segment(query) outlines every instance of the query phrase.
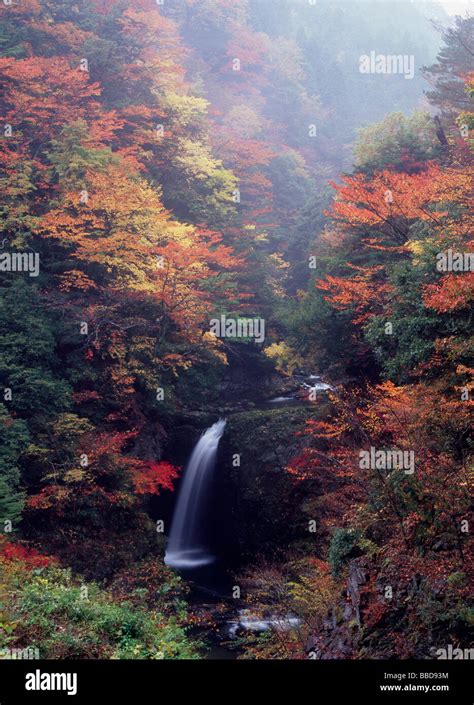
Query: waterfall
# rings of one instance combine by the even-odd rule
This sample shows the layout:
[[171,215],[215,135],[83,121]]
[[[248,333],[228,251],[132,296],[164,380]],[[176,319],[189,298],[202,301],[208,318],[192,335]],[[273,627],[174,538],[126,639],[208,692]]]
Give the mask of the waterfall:
[[171,526],[165,559],[167,565],[177,568],[194,568],[211,563],[216,559],[207,548],[203,532],[203,520],[207,503],[209,483],[214,468],[218,445],[226,424],[226,420],[220,419],[204,432],[197,443],[193,451],[185,470]]

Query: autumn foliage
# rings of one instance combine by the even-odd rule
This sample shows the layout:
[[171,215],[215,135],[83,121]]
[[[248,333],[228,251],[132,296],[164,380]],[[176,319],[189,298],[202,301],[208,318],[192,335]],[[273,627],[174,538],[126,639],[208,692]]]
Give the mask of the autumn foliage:
[[[429,658],[435,645],[465,640],[471,616],[466,605],[473,571],[469,533],[472,484],[472,259],[472,185],[473,73],[459,64],[471,20],[459,20],[431,74],[434,91],[429,96],[440,114],[394,115],[367,129],[357,148],[354,172],[341,174],[350,143],[337,96],[326,106],[315,90],[343,74],[344,51],[329,68],[324,48],[305,30],[306,3],[294,3],[299,19],[284,36],[265,26],[261,3],[244,0],[183,0],[163,8],[153,0],[95,0],[71,3],[54,0],[24,0],[0,5],[0,123],[1,253],[15,249],[39,256],[38,277],[1,270],[0,417],[2,431],[0,505],[10,536],[0,540],[0,564],[22,598],[8,601],[13,631],[27,615],[30,595],[45,608],[16,639],[36,636],[56,618],[71,640],[51,646],[52,657],[80,657],[155,658],[162,648],[170,658],[196,656],[180,623],[185,618],[180,581],[160,562],[165,542],[156,525],[156,507],[163,509],[181,474],[181,459],[195,440],[190,432],[232,403],[240,411],[255,383],[291,385],[295,370],[326,374],[332,388],[315,414],[308,402],[308,418],[270,481],[285,490],[275,505],[299,527],[313,521],[315,537],[299,536],[291,545],[265,546],[244,575],[251,609],[299,614],[298,628],[249,639],[248,658],[306,658],[311,649],[327,658]],[[265,343],[222,340],[209,332],[211,317],[263,317],[267,323]],[[413,453],[414,470],[362,466],[359,453],[373,449]],[[115,606],[94,586],[96,604],[77,608],[80,588],[59,563],[89,580],[112,581]],[[100,636],[102,609],[109,613],[111,627],[106,649],[84,647],[75,631],[76,614]],[[140,640],[122,640],[122,623],[138,619],[125,603],[130,591],[139,615]],[[258,521],[265,496],[259,466],[251,500]],[[160,603],[159,591],[173,595],[155,616],[141,611]],[[282,16],[293,17],[291,3],[277,3]],[[454,254],[464,261],[458,270],[446,265]],[[252,473],[240,473],[239,493]]]

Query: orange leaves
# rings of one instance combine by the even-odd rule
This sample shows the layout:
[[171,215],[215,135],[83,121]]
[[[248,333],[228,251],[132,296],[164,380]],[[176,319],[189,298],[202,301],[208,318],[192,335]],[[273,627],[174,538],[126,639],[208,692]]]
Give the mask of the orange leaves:
[[[146,306],[153,337],[159,322],[161,343],[170,329],[185,341],[202,342],[202,330],[213,304],[236,298],[230,276],[221,276],[240,267],[242,263],[224,243],[218,233],[181,223],[163,206],[161,189],[157,182],[172,159],[169,151],[182,149],[168,125],[174,124],[181,138],[190,134],[188,121],[205,124],[206,101],[189,96],[184,80],[183,49],[176,23],[161,14],[154,0],[138,0],[130,8],[111,0],[97,0],[92,5],[91,31],[84,31],[73,23],[52,22],[32,0],[23,2],[40,17],[22,19],[29,29],[45,37],[46,55],[17,60],[9,57],[0,59],[0,86],[3,90],[5,111],[1,118],[12,125],[13,136],[0,142],[0,164],[8,174],[20,172],[24,178],[10,181],[8,196],[18,201],[20,213],[28,194],[32,216],[27,228],[35,237],[50,241],[41,245],[65,263],[54,272],[61,295],[68,294],[67,301],[77,303],[81,295],[96,300],[104,319],[124,318],[128,303],[135,312],[139,304]],[[105,16],[110,16],[110,45],[120,47],[115,58],[89,58],[90,65],[80,64],[83,42],[101,38]],[[164,138],[157,138],[157,126],[165,126]],[[16,202],[9,211],[14,221]]]
[[86,291],[98,288],[94,281],[87,276],[84,272],[76,269],[72,269],[59,276],[60,281],[59,288],[62,291],[67,292],[74,289],[82,291]]
[[369,180],[364,175],[358,174],[352,177],[344,177],[341,185],[333,184],[338,197],[333,203],[330,215],[345,228],[382,227],[398,244],[402,244],[408,239],[410,222],[415,220],[426,221],[434,227],[445,226],[447,213],[445,205],[464,205],[471,186],[471,179],[469,173],[451,168],[443,168],[430,162],[424,171],[414,174],[409,174],[387,171],[378,172]]
[[84,262],[102,264],[116,279],[116,283],[134,288],[142,288],[143,282],[137,277],[135,283],[133,275],[135,268],[141,268],[149,259],[148,268],[151,272],[153,249],[170,230],[169,216],[165,211],[157,194],[143,180],[129,177],[125,164],[111,164],[104,172],[89,172],[86,178],[87,188],[65,194],[63,207],[51,210],[40,221],[37,232],[44,237],[59,239],[68,245],[74,245],[72,256]]
[[325,300],[330,301],[337,310],[352,310],[353,318],[355,324],[363,323],[371,316],[382,310],[387,296],[392,290],[391,286],[382,280],[380,274],[384,271],[384,266],[358,267],[348,264],[347,266],[357,272],[355,276],[348,278],[327,275],[325,280],[317,280],[316,287],[326,293]]
[[449,274],[443,277],[439,283],[427,285],[424,289],[423,301],[425,305],[436,310],[440,313],[446,313],[471,306],[474,298],[474,272],[468,272],[464,274]]
[[344,427],[341,423],[336,426],[331,422],[311,420],[306,423],[306,431],[315,437],[326,438],[338,438],[344,430]]
[[[51,44],[54,48],[54,43],[57,42],[65,48],[75,52],[79,52],[85,41],[93,37],[92,32],[86,31],[80,28],[72,22],[60,22],[50,23],[47,21],[39,21],[31,20],[30,25],[33,30],[42,36],[42,48],[45,54],[49,52],[46,51],[47,38],[51,38]],[[20,8],[24,4],[24,0],[19,4]]]
[[184,75],[183,60],[186,56],[187,50],[181,43],[175,23],[159,13],[157,5],[150,0],[141,1],[142,8],[128,7],[123,13],[119,22],[126,40],[135,44],[138,50],[136,60],[132,63],[122,65],[122,72],[126,81],[144,82],[149,79],[156,88],[166,88],[171,89],[184,88]]
[[[80,71],[79,59],[52,56],[44,57],[35,56],[27,59],[0,58],[0,87],[3,99],[2,122],[11,125],[11,137],[0,141],[0,167],[13,177],[24,172],[32,181],[29,197],[31,202],[36,199],[41,209],[45,198],[44,189],[50,187],[51,173],[49,159],[51,147],[63,142],[65,128],[80,124],[85,128],[80,147],[88,150],[102,148],[104,142],[110,142],[122,125],[115,112],[102,107],[99,100],[101,89],[98,83],[91,83],[88,71]],[[46,198],[51,199],[51,190]]]
[[[419,335],[420,341],[434,336],[433,331],[414,332],[417,319],[435,320],[433,310],[441,314],[456,312],[458,319],[456,328],[462,331],[465,326],[464,320],[472,303],[474,290],[474,275],[464,262],[463,272],[454,270],[450,258],[459,260],[472,250],[472,218],[469,208],[472,178],[469,167],[460,163],[446,168],[431,162],[425,164],[424,170],[416,173],[403,173],[386,170],[376,173],[370,178],[360,173],[343,179],[341,185],[335,185],[337,196],[330,213],[337,227],[329,229],[326,236],[338,256],[336,275],[329,270],[324,279],[316,282],[317,288],[324,292],[324,298],[337,311],[349,311],[354,324],[363,328],[356,329],[357,345],[361,346],[360,339],[370,342],[378,359],[382,360],[381,350],[373,341],[381,342],[384,332],[389,335],[407,330],[402,314],[412,316],[413,336]],[[399,368],[403,347],[408,348],[408,340],[396,334],[381,344],[390,359],[382,363],[386,370]],[[441,358],[438,354],[429,361],[424,358],[416,368],[417,376],[430,370],[432,375]],[[381,263],[368,267],[356,267],[351,261],[359,263],[363,256],[362,247],[367,248],[365,261]],[[349,260],[345,265],[349,271],[341,276],[341,257]],[[449,321],[440,319],[440,330],[444,329]],[[425,341],[426,350],[423,354],[428,358],[431,347]],[[331,257],[331,248],[322,243]],[[422,304],[431,311],[422,312]],[[415,313],[414,304],[420,311]]]
[[[468,439],[472,422],[472,403],[445,397],[438,389],[421,384],[397,387],[390,381],[368,389],[354,390],[334,399],[336,413],[329,421],[308,423],[306,431],[308,445],[291,463],[288,471],[296,480],[318,482],[324,501],[313,504],[322,530],[348,521],[351,528],[373,531],[380,536],[382,531],[384,546],[394,546],[402,540],[405,550],[418,549],[422,540],[426,551],[430,550],[432,540],[444,532],[459,543],[460,518],[469,516],[470,490]],[[400,450],[414,452],[414,475],[360,467],[360,451],[367,448]],[[372,506],[371,501],[375,496],[377,505]]]
[[390,253],[404,254],[408,252],[406,245],[397,246],[383,245],[382,246],[380,238],[362,238],[361,242],[367,247],[371,249],[377,250]]
[[[71,67],[67,59],[60,57],[34,57],[25,59],[0,58],[0,80],[6,92],[4,99],[7,106],[7,113],[2,117],[13,124],[29,125],[31,129],[35,129],[36,135],[50,129],[54,125],[60,125],[87,116],[85,99],[100,95],[99,83],[89,83],[89,74],[78,67]],[[93,105],[98,110],[98,103],[88,103],[89,111]]]
[[85,292],[93,289],[112,292],[126,296],[137,294],[160,306],[163,315],[174,321],[187,337],[198,337],[212,304],[213,296],[226,297],[226,281],[219,278],[220,272],[237,269],[242,263],[234,254],[230,247],[224,245],[220,234],[203,228],[197,229],[174,221],[162,205],[158,192],[150,187],[144,179],[129,174],[126,165],[113,163],[103,171],[88,173],[86,178],[87,188],[82,191],[65,193],[63,206],[51,210],[40,219],[36,230],[41,237],[59,240],[79,265],[60,276],[60,288],[64,291],[76,290]]

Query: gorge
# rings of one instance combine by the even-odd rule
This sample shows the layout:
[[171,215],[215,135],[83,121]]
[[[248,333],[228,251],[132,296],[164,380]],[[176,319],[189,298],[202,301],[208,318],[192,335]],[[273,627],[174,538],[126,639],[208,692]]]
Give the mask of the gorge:
[[[439,3],[402,0],[139,0],[26,0],[0,4],[0,83],[4,132],[0,142],[1,238],[18,252],[35,252],[34,276],[23,267],[0,267],[0,585],[2,600],[1,653],[39,653],[44,659],[197,660],[213,657],[243,660],[419,660],[433,658],[448,643],[465,650],[472,635],[472,363],[472,167],[474,18],[448,15]],[[382,58],[391,71],[360,71],[363,58]]]

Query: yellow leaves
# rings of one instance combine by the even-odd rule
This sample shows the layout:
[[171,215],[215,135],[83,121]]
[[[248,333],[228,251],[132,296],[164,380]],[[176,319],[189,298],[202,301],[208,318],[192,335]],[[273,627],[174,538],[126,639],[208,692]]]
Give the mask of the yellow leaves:
[[83,481],[87,477],[86,473],[83,469],[79,468],[73,468],[65,473],[63,476],[63,480],[66,484],[75,483]]
[[[76,191],[65,195],[63,207],[52,210],[42,218],[37,228],[38,232],[44,237],[57,239],[75,246],[72,256],[81,262],[102,264],[115,286],[137,291],[149,291],[155,288],[153,280],[156,275],[156,249],[174,239],[184,242],[191,240],[192,228],[172,222],[169,215],[161,203],[159,191],[153,189],[140,177],[128,174],[124,164],[110,164],[104,171],[87,173],[87,186],[82,192]],[[84,291],[98,286],[86,272],[74,269],[61,276],[61,288],[65,291],[75,288]]]
[[179,152],[176,159],[177,165],[187,173],[189,177],[204,182],[210,179],[215,182],[214,188],[220,183],[220,189],[214,196],[227,201],[234,204],[234,198],[233,191],[237,185],[237,179],[231,172],[224,169],[222,161],[213,157],[208,148],[201,142],[187,138],[180,141],[179,146]]
[[209,102],[203,98],[190,95],[180,95],[174,92],[169,92],[161,98],[161,105],[167,112],[173,116],[173,125],[177,122],[180,126],[185,127],[198,121],[203,120],[206,116]]
[[414,255],[422,255],[426,248],[427,243],[433,242],[431,239],[426,238],[423,240],[409,240],[405,243],[405,247]]
[[307,618],[314,620],[318,620],[324,618],[329,609],[332,605],[334,600],[334,595],[337,594],[336,586],[327,566],[324,566],[321,561],[321,565],[314,566],[310,564],[306,570],[306,574],[300,576],[297,581],[288,583],[289,592],[297,607],[298,613],[302,614]]
[[408,240],[405,244],[404,248],[411,253],[412,257],[412,262],[414,266],[419,265],[420,259],[433,242],[433,238],[426,237],[424,240]]
[[264,349],[264,354],[270,359],[274,361],[278,370],[291,375],[296,368],[303,366],[303,358],[297,354],[297,352],[288,345],[284,340],[278,343],[274,343]]
[[61,444],[67,440],[69,443],[83,434],[89,431],[93,428],[92,424],[86,419],[79,416],[73,413],[63,413],[58,415],[53,424],[52,429],[54,436],[58,438]]
[[[53,483],[56,488],[58,498],[64,498],[69,496],[64,488],[60,489],[59,481],[63,482],[66,486],[85,481],[90,481],[91,477],[90,470],[79,466],[75,466],[73,467],[56,467],[52,472],[44,473],[43,481],[47,483]],[[68,460],[68,465],[71,463]]]
[[210,331],[206,331],[202,336],[203,340],[213,356],[219,360],[224,364],[228,364],[228,359],[226,354],[220,349],[222,345],[221,341],[212,333]]
[[268,258],[269,264],[272,264],[269,275],[269,281],[270,287],[274,295],[283,298],[287,295],[283,284],[287,276],[287,273],[289,269],[289,263],[284,260],[281,254],[274,252]]
[[275,252],[269,255],[269,259],[272,264],[274,268],[283,274],[289,269],[290,263],[284,259],[283,255],[277,252]]
[[161,363],[162,367],[170,371],[177,378],[180,370],[186,370],[192,367],[193,362],[191,359],[184,357],[178,353],[170,353],[163,356]]

